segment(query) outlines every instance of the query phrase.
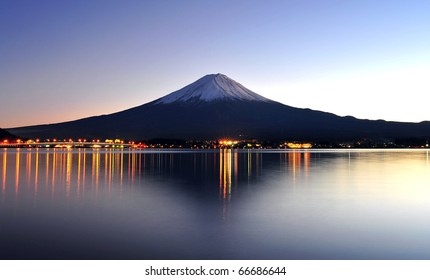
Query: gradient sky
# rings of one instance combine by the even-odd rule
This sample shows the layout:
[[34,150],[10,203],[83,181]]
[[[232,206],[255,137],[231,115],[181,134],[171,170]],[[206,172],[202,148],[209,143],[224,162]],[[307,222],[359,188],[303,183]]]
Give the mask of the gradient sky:
[[67,1],[0,0],[0,128],[65,121],[95,115],[111,113],[146,103],[180,88],[209,73],[223,73],[261,95],[288,105],[325,111],[362,118],[407,121],[430,120],[430,113],[426,100],[430,92],[430,1],[361,0],[357,1],[292,0],[274,1],[113,1],[103,0]]

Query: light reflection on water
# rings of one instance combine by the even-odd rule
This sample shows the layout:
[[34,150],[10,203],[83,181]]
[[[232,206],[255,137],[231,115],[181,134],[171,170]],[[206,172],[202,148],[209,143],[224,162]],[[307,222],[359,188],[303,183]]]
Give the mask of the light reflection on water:
[[4,149],[1,154],[0,238],[0,257],[4,259],[223,259],[430,259],[430,226],[427,222],[430,217],[430,167],[428,150],[305,150],[224,150],[198,151],[112,150]]

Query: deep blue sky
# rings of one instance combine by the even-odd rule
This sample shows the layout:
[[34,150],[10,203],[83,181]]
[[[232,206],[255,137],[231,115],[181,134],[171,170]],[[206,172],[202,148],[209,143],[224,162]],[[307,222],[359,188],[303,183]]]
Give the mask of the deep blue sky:
[[430,1],[323,1],[290,0],[276,1],[76,1],[48,1],[0,0],[0,127],[4,127],[57,122],[118,111],[145,103],[178,89],[209,73],[223,73],[261,95],[292,106],[328,111],[341,115],[352,115],[362,118],[410,121],[430,120],[430,113],[424,100],[430,91]]

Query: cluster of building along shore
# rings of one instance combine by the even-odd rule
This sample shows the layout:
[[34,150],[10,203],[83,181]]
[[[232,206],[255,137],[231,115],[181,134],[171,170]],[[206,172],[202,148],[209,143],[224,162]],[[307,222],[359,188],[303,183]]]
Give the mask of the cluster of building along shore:
[[137,142],[118,139],[104,139],[106,140],[94,139],[90,140],[84,139],[47,139],[43,140],[37,139],[31,139],[23,140],[19,139],[13,140],[4,139],[0,141],[0,147],[47,148],[126,148],[143,149],[150,148],[161,149],[165,148],[170,149],[221,149],[225,148],[246,149],[296,149],[327,148],[429,148],[429,140],[423,139],[383,140],[378,140],[364,139],[356,141],[343,142],[327,141],[299,141],[285,140],[281,141],[240,140],[226,138],[217,140],[189,140],[167,139],[155,139]]

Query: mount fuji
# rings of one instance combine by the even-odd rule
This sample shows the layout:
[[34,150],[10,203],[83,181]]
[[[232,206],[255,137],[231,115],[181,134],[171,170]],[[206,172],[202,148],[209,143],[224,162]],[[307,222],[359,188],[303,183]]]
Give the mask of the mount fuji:
[[111,114],[80,119],[75,121],[53,124],[23,127],[7,129],[12,133],[21,137],[34,138],[80,138],[95,139],[118,138],[134,140],[141,140],[158,138],[175,139],[192,139],[196,140],[217,139],[224,137],[231,137],[241,139],[280,140],[286,139],[295,140],[354,140],[364,138],[400,138],[421,137],[430,138],[430,122],[414,123],[389,122],[381,120],[375,121],[357,119],[353,117],[342,117],[329,113],[307,109],[301,109],[282,104],[266,98],[246,88],[239,83],[222,74],[210,74],[172,93],[148,103],[123,111]]
[[247,101],[268,102],[272,101],[249,90],[239,83],[222,74],[218,73],[218,74],[207,75],[193,83],[179,90],[165,96],[155,101],[155,104],[167,104],[177,102],[192,102],[201,101],[205,102],[220,101]]

